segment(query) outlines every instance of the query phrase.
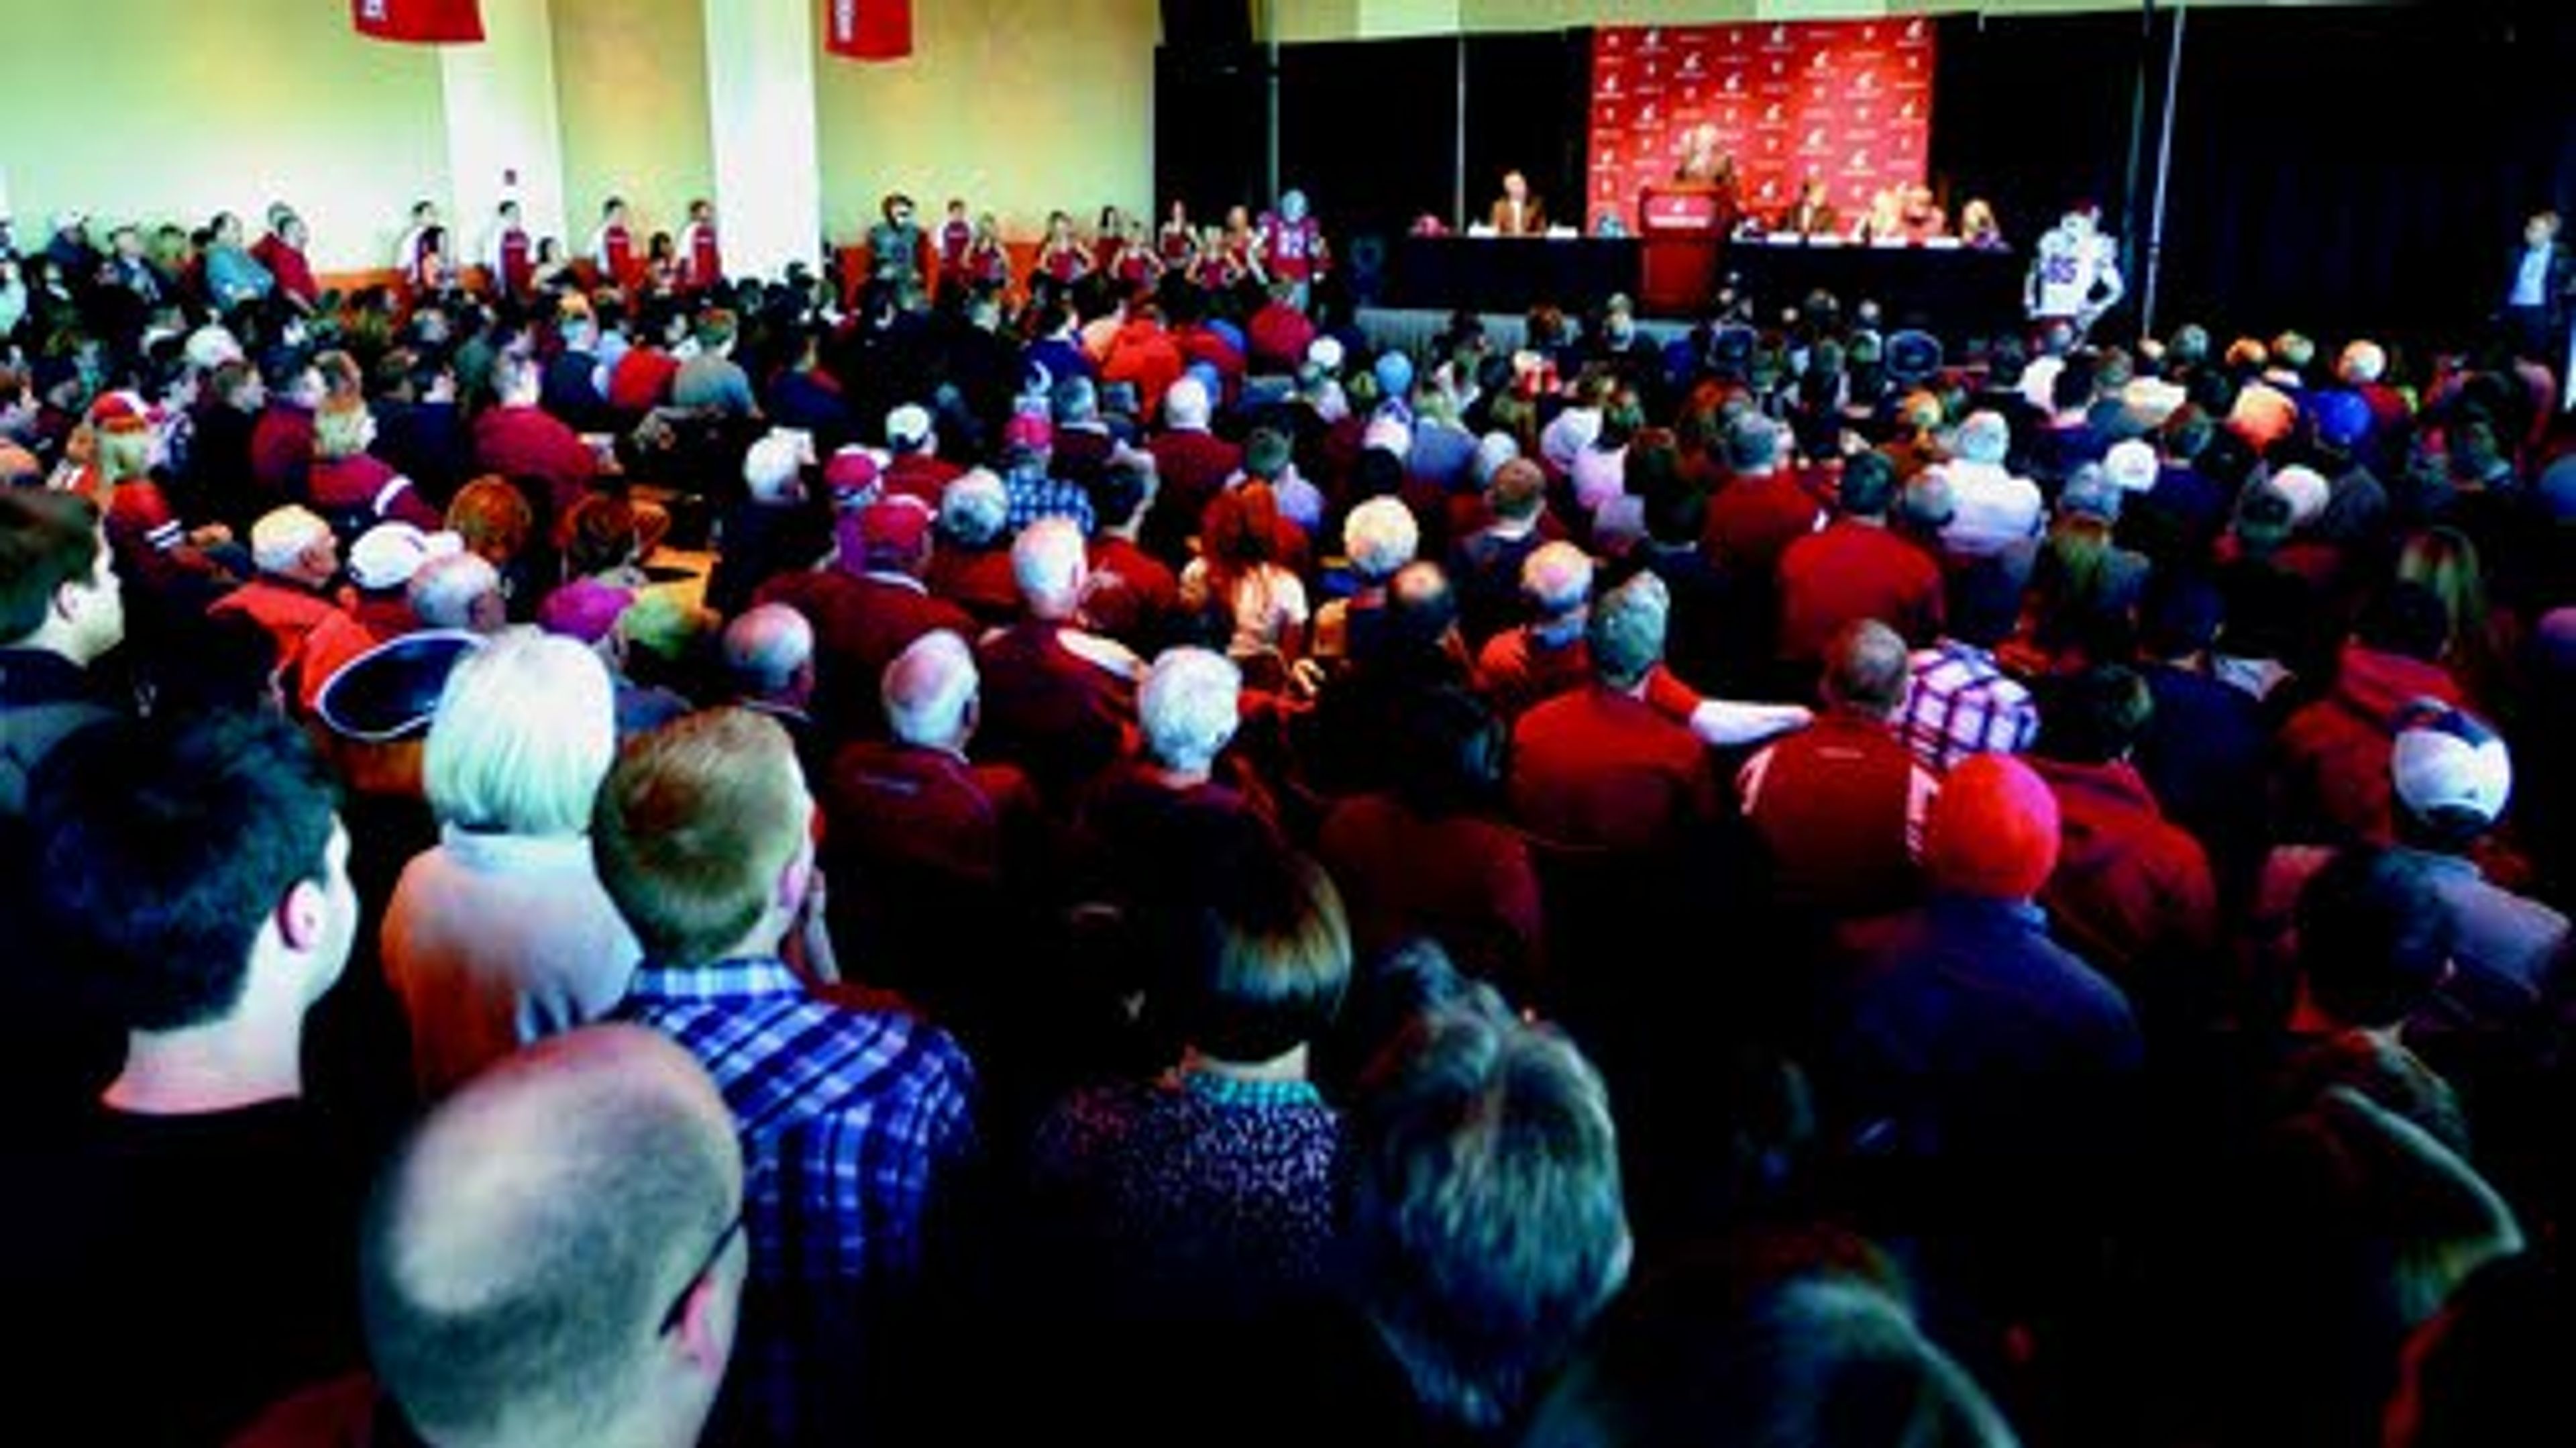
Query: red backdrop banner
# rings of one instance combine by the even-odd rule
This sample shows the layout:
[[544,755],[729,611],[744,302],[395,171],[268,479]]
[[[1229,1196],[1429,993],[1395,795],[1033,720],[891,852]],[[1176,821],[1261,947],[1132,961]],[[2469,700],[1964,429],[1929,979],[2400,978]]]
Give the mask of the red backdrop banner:
[[1879,189],[1926,179],[1935,27],[1921,16],[1866,21],[1604,28],[1595,34],[1586,227],[1608,211],[1635,229],[1639,194],[1649,184],[1671,183],[1695,139],[1709,139],[1734,160],[1742,206],[1766,220],[1789,207],[1805,177],[1819,177],[1844,226],[1858,221]]
[[908,57],[913,50],[911,0],[823,0],[825,16],[825,49],[830,54],[856,60],[890,60]]
[[478,43],[486,39],[479,11],[479,0],[352,0],[353,19],[357,32],[376,39],[412,43]]

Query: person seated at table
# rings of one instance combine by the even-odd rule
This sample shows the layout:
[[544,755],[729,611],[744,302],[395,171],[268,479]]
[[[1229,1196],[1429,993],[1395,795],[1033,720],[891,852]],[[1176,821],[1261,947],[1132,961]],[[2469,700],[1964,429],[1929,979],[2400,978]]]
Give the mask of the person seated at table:
[[1902,187],[1892,186],[1878,190],[1871,198],[1869,207],[1852,233],[1853,239],[1862,242],[1897,242],[1905,239],[1904,220],[1904,191]]
[[1908,242],[1919,242],[1948,235],[1947,214],[1938,204],[1930,186],[1919,181],[1899,188],[1899,226],[1897,234]]
[[1503,236],[1542,235],[1547,229],[1546,214],[1542,202],[1530,194],[1526,178],[1520,170],[1510,170],[1503,175],[1503,195],[1491,204],[1489,220],[1492,233]]
[[1992,205],[1983,198],[1972,198],[1964,204],[1960,213],[1959,232],[1965,247],[1978,250],[2004,250],[2007,245]]
[[1782,214],[1773,229],[1775,233],[1810,237],[1835,234],[1838,229],[1838,218],[1827,198],[1825,182],[1820,178],[1811,176],[1802,183],[1797,200]]

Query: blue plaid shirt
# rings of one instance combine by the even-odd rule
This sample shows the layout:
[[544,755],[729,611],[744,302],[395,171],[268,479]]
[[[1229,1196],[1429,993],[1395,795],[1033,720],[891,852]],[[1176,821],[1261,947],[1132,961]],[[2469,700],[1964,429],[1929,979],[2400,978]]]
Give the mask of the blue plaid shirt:
[[1059,516],[1071,519],[1087,537],[1095,528],[1095,512],[1088,493],[1078,484],[1036,473],[1014,471],[1004,478],[1008,509],[1007,527],[1015,532],[1042,517]]
[[746,1165],[744,1218],[751,1249],[751,1275],[738,1353],[774,1432],[793,1442],[836,1427],[828,1404],[845,1399],[849,1366],[836,1324],[850,1323],[860,1284],[899,1287],[917,1279],[925,1261],[925,1218],[946,1174],[973,1150],[972,1066],[944,1031],[903,1017],[849,1009],[818,1000],[776,959],[749,959],[681,969],[641,968],[617,1014],[664,1032],[696,1056],[717,1082],[735,1118]]

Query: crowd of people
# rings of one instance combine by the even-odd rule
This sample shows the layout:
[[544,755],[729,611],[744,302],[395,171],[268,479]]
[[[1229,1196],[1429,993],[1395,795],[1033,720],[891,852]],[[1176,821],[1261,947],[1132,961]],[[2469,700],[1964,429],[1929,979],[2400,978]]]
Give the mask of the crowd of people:
[[[1865,299],[1796,298],[1790,324],[1650,338],[1616,297],[1535,309],[1510,348],[1463,315],[1422,351],[1379,346],[1276,269],[1215,286],[1045,253],[1023,299],[971,265],[729,279],[708,228],[673,286],[639,285],[611,207],[592,284],[309,293],[220,222],[199,267],[156,273],[130,229],[90,256],[27,255],[0,391],[0,985],[24,1415],[118,1443],[973,1441],[1029,1419],[1077,1436],[1440,1443],[2452,1444],[2554,1419],[2548,1365],[2564,1352],[2570,751],[2576,700],[2576,460],[2547,365],[2504,337],[2452,356],[2181,329],[2125,348],[2063,319],[1997,338],[1885,337]],[[975,255],[962,202],[934,237],[890,197],[878,257]]]

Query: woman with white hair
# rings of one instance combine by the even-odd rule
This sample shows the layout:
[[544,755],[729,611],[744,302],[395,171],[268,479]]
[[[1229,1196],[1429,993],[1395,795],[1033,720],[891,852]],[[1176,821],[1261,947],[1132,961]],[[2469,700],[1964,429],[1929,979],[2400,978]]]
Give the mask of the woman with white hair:
[[442,841],[406,865],[388,906],[380,938],[385,972],[411,1023],[415,1080],[433,1098],[526,1043],[594,1021],[621,1000],[641,950],[596,876],[587,838],[593,798],[612,761],[616,742],[611,678],[599,656],[573,639],[512,628],[463,659],[449,676],[426,741],[423,778]]

